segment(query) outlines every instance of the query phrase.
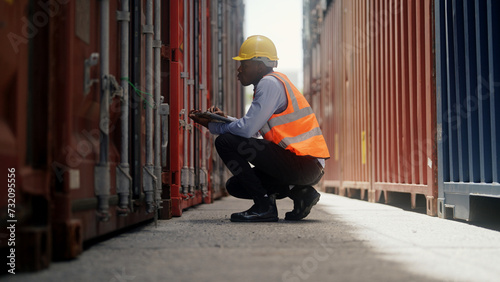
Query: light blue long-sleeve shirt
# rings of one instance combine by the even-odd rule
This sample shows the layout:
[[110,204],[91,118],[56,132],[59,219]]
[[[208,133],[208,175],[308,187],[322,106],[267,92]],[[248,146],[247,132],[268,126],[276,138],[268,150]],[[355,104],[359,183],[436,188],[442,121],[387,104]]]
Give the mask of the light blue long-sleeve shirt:
[[[286,109],[288,104],[287,97],[283,84],[276,78],[272,76],[265,76],[260,80],[255,89],[254,99],[250,107],[245,116],[239,119],[234,118],[234,121],[230,123],[222,123],[210,122],[208,126],[210,133],[218,135],[226,133],[229,133],[246,138],[260,136],[259,131],[266,123],[273,114],[277,114],[282,112]],[[324,168],[325,165],[325,159],[317,159]]]
[[246,138],[249,138],[257,135],[259,130],[262,128],[273,114],[283,112],[287,106],[287,96],[283,84],[276,78],[272,76],[265,76],[260,80],[255,89],[255,94],[254,99],[248,111],[245,116],[230,123],[209,123],[209,129],[212,134],[221,135],[219,134],[229,133]]

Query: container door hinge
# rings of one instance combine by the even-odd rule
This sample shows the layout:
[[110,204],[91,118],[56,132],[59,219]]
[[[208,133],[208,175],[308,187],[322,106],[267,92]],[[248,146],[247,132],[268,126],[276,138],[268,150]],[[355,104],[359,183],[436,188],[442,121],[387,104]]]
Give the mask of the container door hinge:
[[110,90],[111,96],[110,94],[110,99],[112,99],[115,97],[120,97],[122,100],[123,96],[123,89],[117,81],[115,77],[112,75],[108,75]]
[[142,33],[145,34],[154,34],[154,26],[152,25],[142,25]]
[[95,83],[99,81],[99,79],[91,79],[90,77],[90,73],[91,67],[97,65],[99,61],[99,53],[92,53],[88,59],[85,59],[84,66],[84,95],[86,95],[90,92],[91,86]]
[[153,165],[147,164],[143,166],[143,190],[145,194],[146,210],[147,213],[151,213],[154,212],[155,208],[154,195],[155,191],[156,183],[158,180],[155,174],[154,173],[154,169]]
[[161,48],[161,57],[167,60],[170,60],[171,58],[171,53],[170,55],[171,50],[169,45],[162,45]]
[[117,21],[121,21],[130,22],[130,12],[128,11],[116,11],[116,19]]
[[162,103],[160,107],[160,112],[162,128],[162,139],[161,144],[162,156],[161,158],[162,162],[162,166],[165,167],[167,166],[167,150],[169,138],[169,129],[168,116],[170,112],[169,104],[167,103]]
[[185,109],[181,109],[179,113],[179,123],[180,127],[186,129],[186,130],[190,130],[190,124],[184,119],[183,118],[186,112],[186,110]]
[[206,170],[205,169],[201,169],[200,172],[200,187],[202,191],[203,197],[203,198],[208,197],[208,185],[207,187],[208,179],[208,174]]
[[181,193],[185,195],[189,194],[188,193],[189,187],[189,182],[190,172],[188,167],[184,166],[181,170],[181,186],[182,190]]

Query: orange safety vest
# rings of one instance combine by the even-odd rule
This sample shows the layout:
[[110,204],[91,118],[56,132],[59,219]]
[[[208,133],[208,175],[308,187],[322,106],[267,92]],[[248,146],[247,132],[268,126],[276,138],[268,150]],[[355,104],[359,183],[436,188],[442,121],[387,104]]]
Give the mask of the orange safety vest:
[[306,99],[283,73],[273,72],[267,75],[275,76],[284,86],[287,97],[288,104],[286,109],[282,112],[278,114],[273,114],[260,131],[264,139],[268,140],[284,148],[293,152],[299,156],[309,156],[326,159],[330,158],[329,152],[319,124],[313,111]]

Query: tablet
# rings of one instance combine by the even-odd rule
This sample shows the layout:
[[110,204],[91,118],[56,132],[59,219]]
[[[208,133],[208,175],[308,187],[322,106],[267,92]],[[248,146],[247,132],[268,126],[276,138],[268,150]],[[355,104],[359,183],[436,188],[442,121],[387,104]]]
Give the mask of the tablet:
[[209,112],[202,112],[204,113],[199,112],[194,114],[197,115],[195,116],[206,118],[210,120],[210,122],[216,122],[229,123],[233,121],[233,120],[230,119],[217,114],[216,114]]

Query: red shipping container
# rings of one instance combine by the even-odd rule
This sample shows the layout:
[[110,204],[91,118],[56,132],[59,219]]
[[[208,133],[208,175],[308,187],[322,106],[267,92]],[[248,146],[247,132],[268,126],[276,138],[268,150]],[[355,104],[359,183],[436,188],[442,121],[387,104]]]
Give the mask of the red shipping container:
[[[304,13],[314,15],[307,19],[309,28],[305,35],[306,53],[315,53],[314,43],[321,45],[321,60],[305,56],[305,83],[305,93],[309,93],[315,111],[321,115],[320,120],[332,157],[327,163],[323,184],[326,190],[334,189],[337,193],[364,198],[367,193],[369,201],[380,201],[383,195],[386,202],[391,200],[400,192],[410,195],[412,208],[416,206],[417,195],[425,195],[428,214],[435,215],[437,194],[436,145],[435,83],[432,75],[434,67],[432,1],[399,1],[391,0],[357,1],[333,1],[324,13],[320,3],[312,3]],[[320,66],[322,77],[315,82],[321,85],[321,102],[315,102],[314,72],[309,70]]]

